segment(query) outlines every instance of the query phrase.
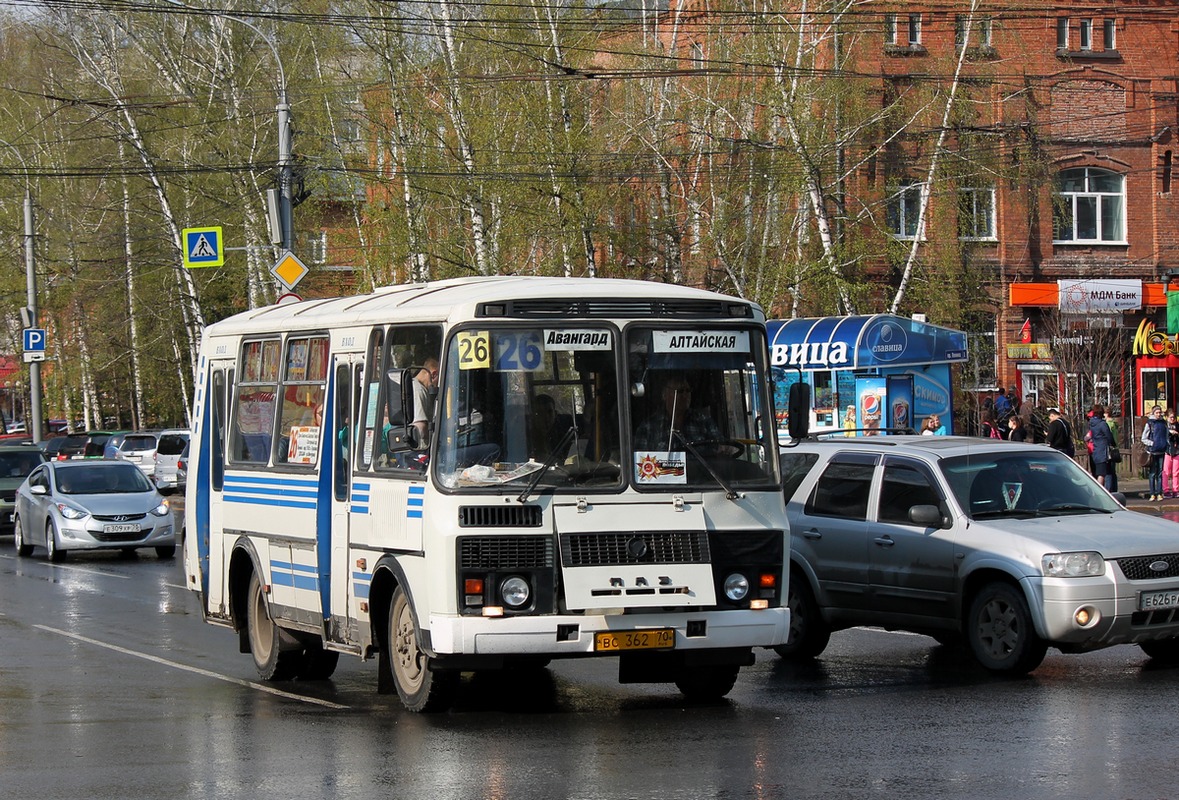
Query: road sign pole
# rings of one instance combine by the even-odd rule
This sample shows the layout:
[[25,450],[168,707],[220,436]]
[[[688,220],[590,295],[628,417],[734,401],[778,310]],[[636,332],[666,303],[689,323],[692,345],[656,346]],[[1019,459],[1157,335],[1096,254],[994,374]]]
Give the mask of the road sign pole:
[[[27,281],[27,303],[33,324],[37,324],[37,298],[34,256],[34,231],[33,208],[31,189],[27,188],[24,206],[26,275]],[[34,361],[29,364],[30,407],[29,422],[33,443],[42,442],[42,402],[41,371],[39,362]]]

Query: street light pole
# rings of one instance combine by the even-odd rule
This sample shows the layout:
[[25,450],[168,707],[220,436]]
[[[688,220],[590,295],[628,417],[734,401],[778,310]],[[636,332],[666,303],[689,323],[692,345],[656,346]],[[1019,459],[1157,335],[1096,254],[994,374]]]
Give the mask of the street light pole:
[[204,11],[187,5],[179,0],[166,0],[169,4],[198,13],[208,13],[243,25],[256,33],[270,48],[274,57],[279,81],[278,103],[276,107],[278,132],[279,202],[279,223],[281,230],[281,247],[288,251],[292,249],[294,237],[293,220],[293,165],[290,106],[288,102],[286,76],[277,46],[266,33],[249,21],[230,14]]

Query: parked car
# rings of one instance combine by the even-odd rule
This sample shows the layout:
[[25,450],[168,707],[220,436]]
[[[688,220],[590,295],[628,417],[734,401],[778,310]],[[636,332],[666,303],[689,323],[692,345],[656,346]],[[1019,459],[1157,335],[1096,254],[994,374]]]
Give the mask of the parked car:
[[61,561],[69,550],[119,549],[129,550],[152,546],[160,558],[173,558],[176,546],[173,515],[168,503],[137,467],[129,463],[101,460],[47,461],[37,466],[17,490],[14,530],[14,542],[19,556],[30,556],[36,546],[45,548],[50,561]]
[[81,457],[89,437],[85,434],[68,434],[62,436],[54,437],[45,444],[45,452],[47,457],[52,460],[67,460],[76,456]]
[[13,530],[13,518],[15,510],[15,500],[17,489],[34,469],[46,460],[44,455],[40,449],[30,444],[21,445],[5,444],[0,447],[0,534],[6,533],[11,534]]
[[70,458],[102,458],[106,457],[105,445],[112,437],[127,433],[124,431],[86,431],[86,441],[80,454],[73,454]]
[[186,429],[163,430],[158,439],[155,462],[155,472],[153,478],[157,487],[162,491],[168,491],[185,488],[179,477],[178,464],[190,437],[190,432]]
[[785,658],[813,658],[823,652],[833,631],[863,624],[928,634],[944,644],[965,643],[977,661],[993,672],[1020,674],[1036,669],[1051,646],[1069,654],[1135,642],[1151,658],[1179,662],[1179,524],[1127,510],[1071,459],[1044,446],[963,437],[879,436],[806,441],[782,451],[783,473],[791,535],[791,560],[788,599],[792,612],[789,642],[774,649]]
[[123,437],[112,458],[136,464],[149,477],[153,476],[156,468],[156,455],[158,440],[157,434],[150,432],[136,432],[127,434]]
[[103,445],[103,457],[107,459],[114,459],[118,450],[128,433],[129,432],[119,432],[110,436]]
[[177,463],[177,486],[182,489],[186,486],[187,480],[187,463],[189,456],[189,451],[191,443],[191,439],[186,443],[184,448]]

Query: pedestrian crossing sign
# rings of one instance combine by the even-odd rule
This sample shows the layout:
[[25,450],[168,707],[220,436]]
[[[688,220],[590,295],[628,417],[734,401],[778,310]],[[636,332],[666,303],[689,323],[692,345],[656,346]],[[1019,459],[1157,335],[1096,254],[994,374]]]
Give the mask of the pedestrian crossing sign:
[[222,246],[222,230],[220,226],[200,228],[190,228],[182,230],[182,240],[184,248],[183,263],[186,268],[220,266],[224,265],[224,254]]

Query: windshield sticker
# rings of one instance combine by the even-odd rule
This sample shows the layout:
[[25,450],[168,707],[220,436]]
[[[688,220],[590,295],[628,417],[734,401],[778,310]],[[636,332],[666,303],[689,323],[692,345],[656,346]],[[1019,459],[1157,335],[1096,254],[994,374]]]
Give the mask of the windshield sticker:
[[537,371],[545,365],[544,352],[541,346],[541,334],[536,331],[513,331],[509,332],[495,331],[494,338],[495,371],[502,372]]
[[653,352],[662,353],[711,352],[749,353],[749,331],[723,331],[654,331],[652,335]]
[[562,330],[545,329],[544,334],[544,350],[550,351],[610,350],[612,345],[610,331],[582,329]]
[[459,370],[482,369],[490,368],[490,335],[488,331],[461,331],[456,335]]
[[635,481],[644,484],[683,484],[687,482],[685,465],[686,457],[684,452],[666,451],[637,451],[635,455]]
[[1007,510],[1014,510],[1022,494],[1023,482],[1004,482],[1002,485],[1004,502]]

